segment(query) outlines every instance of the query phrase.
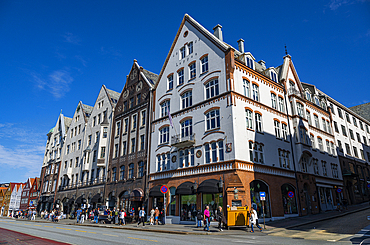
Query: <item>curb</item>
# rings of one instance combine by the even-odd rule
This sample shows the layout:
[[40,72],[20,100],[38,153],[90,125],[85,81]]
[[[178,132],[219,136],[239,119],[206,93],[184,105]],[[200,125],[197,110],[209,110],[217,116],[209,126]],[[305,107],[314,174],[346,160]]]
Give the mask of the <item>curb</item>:
[[[316,220],[309,221],[299,224],[288,226],[283,228],[286,229],[290,229],[293,228],[310,224],[318,222],[324,221],[341,217],[354,213],[366,210],[366,209],[370,209],[370,207],[366,207],[364,208],[363,208],[346,212],[346,213],[339,214],[334,216],[324,218]],[[276,229],[278,228],[273,228]],[[282,228],[284,227],[280,227]]]

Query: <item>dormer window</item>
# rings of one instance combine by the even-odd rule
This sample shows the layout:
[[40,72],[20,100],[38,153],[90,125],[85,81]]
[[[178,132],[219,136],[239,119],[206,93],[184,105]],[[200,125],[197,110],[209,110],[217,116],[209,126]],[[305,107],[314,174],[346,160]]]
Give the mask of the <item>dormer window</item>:
[[314,97],[315,103],[316,105],[320,106],[320,104],[319,100],[316,96]]
[[308,91],[306,91],[306,99],[311,102],[311,93]]
[[275,82],[277,82],[277,77],[276,73],[271,71],[270,73],[271,77],[271,79]]
[[254,69],[253,60],[251,58],[247,57],[246,58],[246,64],[249,68]]
[[327,110],[327,107],[325,101],[322,101],[322,108],[325,110]]

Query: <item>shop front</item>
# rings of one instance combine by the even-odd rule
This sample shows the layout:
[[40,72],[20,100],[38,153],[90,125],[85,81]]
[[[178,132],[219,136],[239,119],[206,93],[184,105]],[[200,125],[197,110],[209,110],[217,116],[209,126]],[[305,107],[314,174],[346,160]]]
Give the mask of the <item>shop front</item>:
[[180,204],[180,213],[179,211],[180,217],[180,221],[195,221],[195,217],[197,209],[197,195],[195,194],[194,187],[194,183],[190,182],[185,182],[183,183],[177,187],[175,194],[179,196]]
[[333,198],[332,193],[333,187],[329,185],[317,184],[317,190],[319,195],[320,205],[320,210],[322,211],[333,210],[334,208]]
[[[250,183],[250,191],[252,207],[256,210],[259,218],[263,218],[263,217],[267,218],[271,218],[270,199],[269,189],[267,184],[264,182],[260,180],[255,180],[251,182]],[[265,201],[260,200],[260,192],[265,192]]]
[[296,216],[298,215],[298,211],[296,197],[296,191],[294,186],[286,183],[281,186],[282,200],[283,204],[284,214],[285,217]]
[[215,218],[216,210],[217,210],[219,206],[223,207],[223,191],[221,181],[214,179],[204,180],[199,186],[198,185],[197,192],[201,194],[202,206],[202,212],[205,210],[206,206],[209,206],[210,216],[211,221],[216,219]]

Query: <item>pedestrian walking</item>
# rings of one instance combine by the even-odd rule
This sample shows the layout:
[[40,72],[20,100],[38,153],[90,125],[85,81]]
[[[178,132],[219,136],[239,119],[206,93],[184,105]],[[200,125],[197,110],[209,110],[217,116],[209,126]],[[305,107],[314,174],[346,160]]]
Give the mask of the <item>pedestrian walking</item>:
[[81,208],[78,208],[77,212],[76,213],[77,218],[75,219],[77,219],[77,223],[79,223],[81,216],[81,212],[82,212]]
[[256,227],[258,227],[262,233],[262,227],[259,226],[258,221],[258,215],[256,211],[253,207],[252,205],[251,207],[251,212],[250,210],[251,215],[250,215],[251,231],[249,232],[254,232],[253,226],[256,225]]
[[81,216],[80,223],[83,224],[85,219],[85,212],[87,212],[83,209],[81,212]]
[[124,209],[122,209],[119,215],[120,215],[120,225],[125,225],[125,221],[126,213]]
[[31,220],[35,220],[36,215],[36,211],[34,210],[33,209],[32,216]]
[[139,210],[138,219],[138,225],[136,226],[140,226],[139,225],[142,221],[144,227],[145,225],[145,213],[144,208],[143,206],[140,210],[140,206],[138,209]]
[[153,208],[152,208],[150,212],[150,225],[153,225],[154,223],[154,214],[155,212]]
[[208,230],[206,231],[209,232],[210,218],[209,206],[206,206],[206,209],[204,211],[204,218],[205,226],[204,230]]
[[202,226],[203,215],[201,211],[202,210],[197,210],[197,216],[196,214],[197,220],[197,228],[201,228]]
[[224,231],[222,230],[223,214],[222,208],[220,205],[219,207],[216,211],[216,215],[218,222],[218,227],[219,231]]
[[94,210],[94,223],[98,223],[99,209],[100,208],[98,208]]
[[156,207],[154,215],[155,215],[155,224],[158,225],[159,213],[160,215],[158,207]]

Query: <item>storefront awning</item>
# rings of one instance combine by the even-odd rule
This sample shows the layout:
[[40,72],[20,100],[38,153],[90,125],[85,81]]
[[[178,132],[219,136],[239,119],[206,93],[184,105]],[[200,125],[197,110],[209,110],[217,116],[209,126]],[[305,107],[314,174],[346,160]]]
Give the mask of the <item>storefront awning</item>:
[[161,185],[158,185],[154,187],[150,190],[149,195],[149,197],[163,197],[163,193],[160,191]]
[[194,194],[193,189],[194,188],[192,188],[194,184],[191,182],[185,182],[183,183],[177,187],[175,194],[178,195],[190,195]]
[[223,191],[219,189],[218,185],[219,181],[214,179],[204,180],[198,187],[197,190],[198,193],[204,193],[213,194],[222,192]]

